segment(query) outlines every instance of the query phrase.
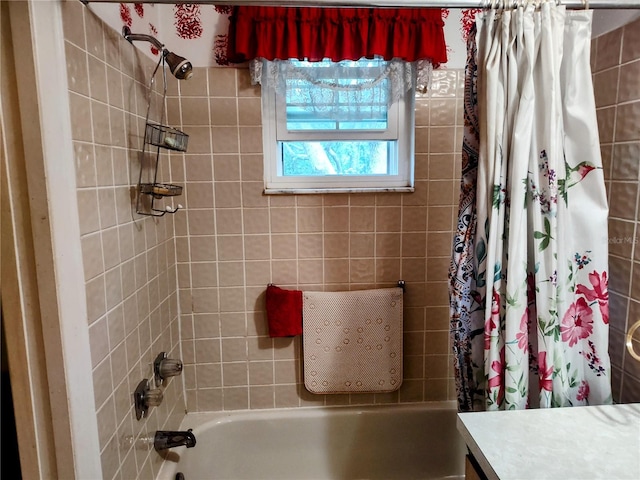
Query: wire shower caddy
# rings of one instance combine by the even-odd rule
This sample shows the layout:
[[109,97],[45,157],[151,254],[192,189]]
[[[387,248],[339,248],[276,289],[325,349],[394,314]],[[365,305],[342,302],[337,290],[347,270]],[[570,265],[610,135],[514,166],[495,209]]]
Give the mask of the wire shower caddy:
[[[165,104],[167,89],[166,64],[164,54],[160,57],[151,76],[149,87],[149,96],[145,121],[145,129],[143,147],[141,154],[136,205],[136,214],[160,217],[168,213],[175,213],[182,207],[181,205],[158,208],[157,202],[163,198],[177,196],[182,194],[183,186],[159,182],[158,178],[159,164],[161,153],[165,150],[180,152],[187,152],[188,135],[177,129],[164,124],[165,120]],[[163,85],[160,113],[160,121],[157,123],[149,120],[154,93],[155,77],[161,65]],[[143,173],[148,156],[155,154],[155,159],[151,159],[152,182],[143,181]]]

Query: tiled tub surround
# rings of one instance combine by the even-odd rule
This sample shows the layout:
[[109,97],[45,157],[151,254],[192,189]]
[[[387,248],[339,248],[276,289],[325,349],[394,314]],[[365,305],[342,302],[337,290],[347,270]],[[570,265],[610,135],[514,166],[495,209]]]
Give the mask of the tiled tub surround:
[[[190,82],[173,82],[167,102],[170,123],[190,134],[188,154],[171,155],[172,180],[185,183],[185,211],[175,215],[175,226],[182,347],[188,411],[204,411],[330,405],[400,403],[453,399],[454,391],[449,343],[447,278],[454,215],[457,211],[462,117],[462,71],[436,71],[431,93],[416,99],[416,193],[406,194],[263,195],[261,104],[259,87],[251,86],[248,70],[240,68],[196,68]],[[306,391],[302,382],[300,338],[269,338],[264,313],[264,294],[267,283],[306,290],[346,290],[395,285],[398,279],[406,280],[404,352],[404,381],[400,391],[391,394],[313,395]]]
[[[640,316],[640,211],[638,204],[640,165],[640,19],[599,37],[592,42],[592,67],[602,155],[610,205],[609,220],[609,251],[610,275],[609,286],[610,308],[610,354],[612,365],[612,383],[614,400],[620,403],[640,402],[640,364],[629,355],[624,345],[624,338],[628,329]],[[636,351],[640,351],[640,342],[636,342]]]
[[[131,395],[139,381],[152,376],[152,360],[163,350],[179,356],[179,335],[174,226],[170,215],[158,220],[132,213],[131,187],[136,184],[147,101],[147,86],[154,63],[104,24],[78,1],[63,3],[63,15],[78,199],[95,397],[95,403],[104,478],[154,478],[162,459],[151,450],[133,448],[126,438],[178,427],[184,413],[184,399],[181,379],[173,379],[168,385],[162,406],[150,410],[148,419],[136,422]],[[163,179],[170,179],[165,167]]]

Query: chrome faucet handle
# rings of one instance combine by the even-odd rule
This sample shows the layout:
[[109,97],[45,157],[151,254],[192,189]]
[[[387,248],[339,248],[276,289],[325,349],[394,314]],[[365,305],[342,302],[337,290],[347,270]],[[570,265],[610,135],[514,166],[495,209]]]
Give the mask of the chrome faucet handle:
[[145,403],[148,407],[155,406],[159,406],[163,399],[163,391],[158,388],[154,389],[148,389],[145,393]]
[[154,374],[156,385],[161,385],[165,379],[174,376],[181,375],[183,368],[183,361],[176,359],[171,359],[167,358],[167,354],[165,352],[161,352],[154,361]]
[[160,405],[163,399],[163,393],[161,389],[151,389],[149,383],[149,379],[143,379],[138,385],[133,395],[136,415],[136,419],[140,420],[147,415],[150,406],[156,406]]

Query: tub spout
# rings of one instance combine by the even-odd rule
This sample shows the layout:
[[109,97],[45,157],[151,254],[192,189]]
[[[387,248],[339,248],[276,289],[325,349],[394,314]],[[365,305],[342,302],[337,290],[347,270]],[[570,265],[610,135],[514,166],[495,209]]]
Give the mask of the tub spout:
[[167,449],[180,446],[185,446],[190,449],[196,445],[196,440],[195,436],[192,432],[192,428],[186,431],[156,431],[154,439],[154,447],[156,451],[166,450]]

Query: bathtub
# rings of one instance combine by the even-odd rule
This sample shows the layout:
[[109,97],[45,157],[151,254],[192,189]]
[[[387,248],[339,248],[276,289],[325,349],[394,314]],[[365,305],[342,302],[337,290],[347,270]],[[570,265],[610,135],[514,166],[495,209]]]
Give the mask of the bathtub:
[[415,479],[463,479],[465,446],[457,431],[455,402],[432,402],[427,404],[360,407],[321,407],[186,414],[180,430],[192,428],[197,440],[196,446],[189,449],[182,447],[172,449],[159,473],[158,480],[175,480],[178,472],[182,473],[185,480],[331,480],[364,479],[406,480]]

